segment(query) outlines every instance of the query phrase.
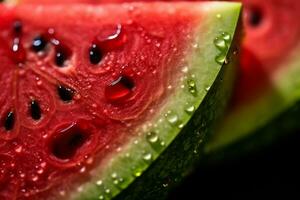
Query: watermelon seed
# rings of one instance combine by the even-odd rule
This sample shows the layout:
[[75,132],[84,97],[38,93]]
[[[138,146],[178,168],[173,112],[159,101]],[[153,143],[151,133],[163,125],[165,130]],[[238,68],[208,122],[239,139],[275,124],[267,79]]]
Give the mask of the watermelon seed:
[[32,50],[36,52],[39,52],[44,50],[47,44],[47,42],[42,36],[38,36],[34,38],[32,44]]
[[15,122],[15,116],[13,111],[12,111],[8,112],[8,113],[5,120],[4,126],[7,131],[12,130]]
[[54,156],[59,159],[66,160],[70,159],[76,154],[77,150],[81,148],[86,142],[88,140],[88,136],[74,124],[71,125],[71,126],[61,131],[60,132],[53,140],[51,144],[51,151]]
[[55,62],[57,66],[62,67],[63,67],[64,63],[65,65],[65,61],[66,61],[68,56],[67,55],[65,51],[61,48],[57,48],[56,50],[55,57]]
[[89,58],[91,63],[93,64],[97,64],[101,61],[102,57],[102,53],[100,49],[96,44],[92,44],[92,45],[89,50]]
[[58,94],[61,100],[65,102],[69,102],[73,99],[74,91],[70,88],[65,87],[61,85],[60,84],[57,88]]
[[22,26],[22,22],[18,20],[14,21],[13,25],[13,29],[14,33],[18,35],[19,34],[21,34],[23,25]]
[[39,104],[36,100],[32,100],[30,103],[30,110],[32,119],[37,120],[39,120],[41,117],[41,110]]
[[261,24],[263,17],[262,11],[260,9],[253,7],[252,7],[248,13],[247,18],[248,19],[247,22],[248,22],[250,26],[254,27],[258,27]]
[[135,85],[132,79],[126,76],[120,76],[118,79],[114,80],[111,84],[106,87],[105,92],[105,96],[108,100],[112,101],[116,101],[124,99],[124,98],[129,96],[133,89],[134,89]]

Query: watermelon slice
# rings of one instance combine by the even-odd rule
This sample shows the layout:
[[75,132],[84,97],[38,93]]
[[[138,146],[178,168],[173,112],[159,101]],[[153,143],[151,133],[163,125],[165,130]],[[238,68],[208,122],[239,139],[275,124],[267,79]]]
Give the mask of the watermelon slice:
[[0,199],[110,199],[132,184],[126,191],[121,193],[121,199],[157,199],[185,174],[199,159],[204,137],[212,132],[214,123],[223,110],[234,78],[236,59],[235,29],[239,23],[240,3],[156,3],[148,4],[132,4],[97,6],[84,6],[80,5],[64,6],[0,6],[0,49],[1,85],[3,89],[0,98],[1,107],[0,120]]
[[298,107],[300,98],[299,88],[300,86],[300,80],[297,76],[300,69],[299,51],[300,53],[300,25],[298,18],[300,15],[300,2],[292,0],[270,0],[266,1],[254,0],[243,0],[245,9],[244,16],[244,23],[246,32],[241,61],[241,68],[235,94],[232,101],[232,105],[229,110],[223,123],[220,125],[219,130],[210,141],[206,148],[206,151],[218,155],[220,151],[224,152],[224,146],[228,149],[228,155],[233,156],[238,152],[253,150],[258,147],[265,146],[276,139],[284,137],[289,133],[299,129],[299,124],[297,120],[300,114]]

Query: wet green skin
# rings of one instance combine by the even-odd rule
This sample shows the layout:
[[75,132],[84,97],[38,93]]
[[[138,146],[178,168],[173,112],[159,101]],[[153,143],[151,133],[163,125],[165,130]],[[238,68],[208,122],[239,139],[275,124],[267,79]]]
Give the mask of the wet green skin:
[[[110,199],[116,196],[116,199],[129,200],[163,199],[170,188],[180,182],[182,178],[192,171],[193,167],[197,164],[202,157],[203,144],[206,140],[206,136],[210,135],[213,131],[216,123],[222,114],[225,107],[231,91],[236,70],[238,56],[233,53],[233,50],[237,49],[237,37],[235,33],[239,20],[241,5],[238,3],[220,3],[207,6],[207,15],[204,21],[195,33],[195,40],[199,46],[189,57],[189,71],[190,75],[195,74],[194,80],[197,88],[197,96],[191,95],[187,89],[182,92],[177,92],[168,103],[152,121],[154,125],[157,120],[163,116],[163,122],[159,124],[156,129],[159,133],[159,140],[164,142],[163,146],[156,142],[150,145],[147,135],[147,131],[143,134],[139,135],[122,148],[122,151],[114,154],[99,171],[93,171],[94,179],[87,183],[81,186],[81,192],[75,191],[71,195],[69,199],[89,200],[98,199]],[[214,39],[219,36],[224,32],[230,33],[228,34],[234,37],[234,41],[227,44],[231,47],[230,52],[227,47],[223,52],[230,61],[226,66],[224,63],[216,63],[215,58],[222,52],[214,45]],[[183,127],[179,128],[180,124],[170,125],[164,116],[167,110],[172,110],[177,113]],[[184,111],[187,102],[192,102],[196,110],[192,116]],[[145,153],[151,153],[151,159],[145,159]],[[222,14],[220,18],[218,14]]]

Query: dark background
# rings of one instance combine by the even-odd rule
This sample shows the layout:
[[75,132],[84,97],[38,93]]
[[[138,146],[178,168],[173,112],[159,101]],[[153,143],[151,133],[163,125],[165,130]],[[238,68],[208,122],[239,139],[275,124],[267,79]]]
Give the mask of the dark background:
[[263,197],[266,199],[274,198],[287,199],[300,199],[300,141],[300,132],[296,133],[287,138],[278,141],[269,147],[258,152],[250,153],[239,158],[232,159],[221,163],[208,164],[200,168],[185,180],[182,185],[174,189],[169,198],[169,200],[209,199],[219,198],[226,199],[238,198],[242,200],[250,198],[253,199],[259,199]]

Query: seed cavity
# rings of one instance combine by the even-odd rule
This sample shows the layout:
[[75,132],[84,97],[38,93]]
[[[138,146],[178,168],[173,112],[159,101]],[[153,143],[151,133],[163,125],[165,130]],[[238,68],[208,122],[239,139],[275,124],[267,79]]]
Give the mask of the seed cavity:
[[92,44],[92,45],[89,50],[89,57],[91,64],[95,64],[94,65],[99,63],[101,60],[103,56],[101,51],[99,47],[95,44]]
[[13,129],[15,121],[15,116],[13,111],[11,111],[7,113],[4,124],[4,128],[8,131]]
[[123,100],[129,96],[135,87],[135,84],[131,78],[126,76],[120,76],[120,77],[107,86],[105,90],[105,95],[108,100],[112,101],[116,101]]
[[52,154],[57,158],[63,160],[67,160],[72,159],[83,145],[88,141],[89,137],[90,136],[78,127],[77,123],[73,123],[73,124],[66,128],[59,131],[52,140],[50,144],[50,149]]
[[73,99],[74,93],[74,91],[70,88],[65,87],[65,86],[60,85],[57,87],[57,91],[59,96],[61,100],[65,102],[69,102]]
[[40,52],[44,50],[47,44],[47,42],[42,36],[38,36],[34,38],[32,44],[32,50],[36,52]]
[[32,119],[37,120],[39,120],[41,117],[41,110],[39,104],[36,100],[32,100],[30,103],[30,111]]

